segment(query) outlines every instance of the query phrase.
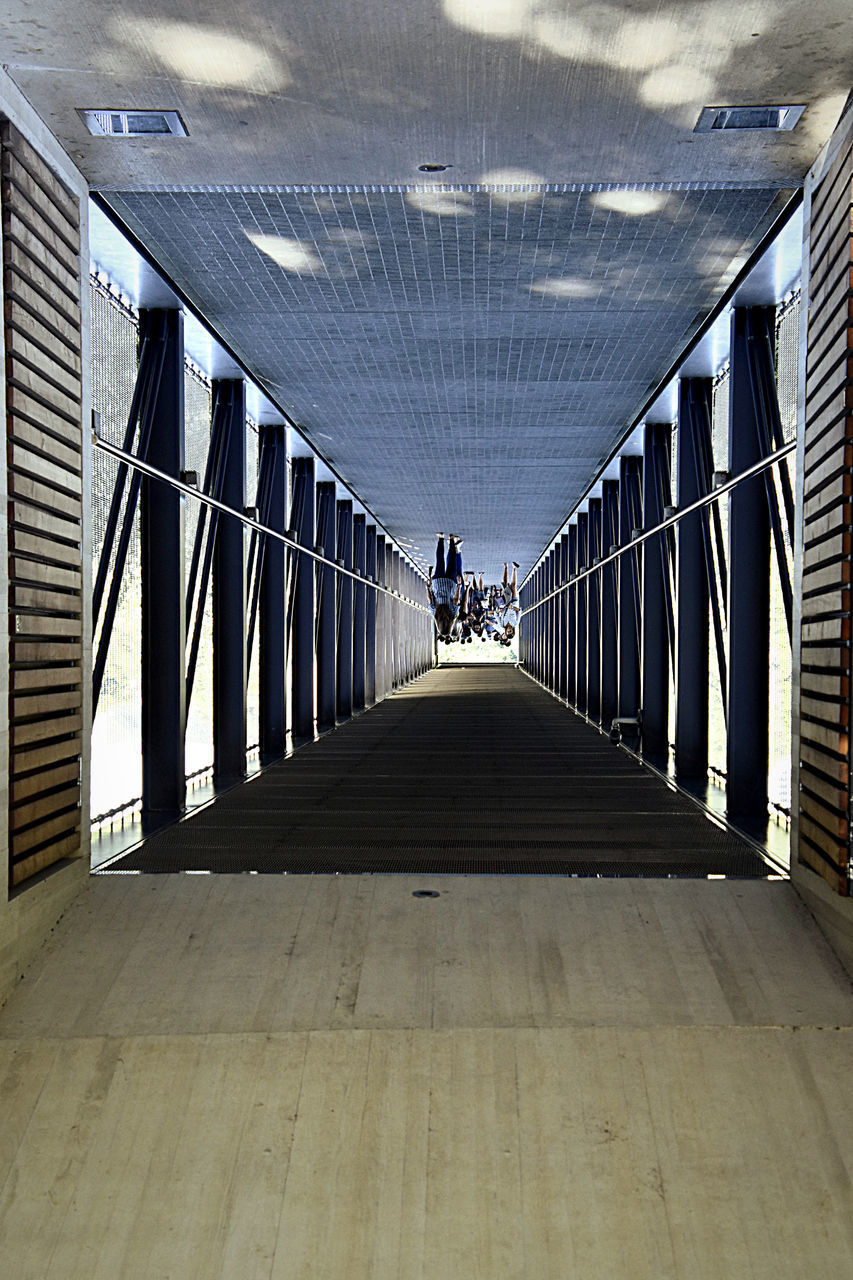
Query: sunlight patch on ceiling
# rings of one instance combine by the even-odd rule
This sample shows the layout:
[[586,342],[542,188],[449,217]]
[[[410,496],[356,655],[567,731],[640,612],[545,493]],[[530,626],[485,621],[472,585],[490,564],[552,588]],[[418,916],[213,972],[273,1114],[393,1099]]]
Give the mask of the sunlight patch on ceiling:
[[738,58],[741,49],[778,27],[781,8],[760,0],[745,5],[741,0],[695,0],[691,3],[671,3],[650,14],[637,13],[634,6],[616,3],[590,3],[569,7],[560,0],[443,0],[444,15],[455,25],[488,38],[523,41],[571,62],[605,66],[638,74],[637,96],[649,106],[666,109],[709,98],[717,82],[717,73]]
[[559,299],[580,299],[595,296],[599,293],[599,289],[590,281],[577,278],[563,277],[565,278],[541,278],[529,286],[529,292]]
[[465,193],[455,191],[427,190],[409,192],[406,197],[407,202],[413,207],[423,212],[441,216],[473,216],[473,211],[471,207],[471,197]]
[[323,271],[323,265],[319,258],[298,240],[272,235],[245,232],[248,239],[258,250],[270,258],[284,270],[300,275],[305,274],[316,274]]
[[592,196],[592,203],[598,207],[633,216],[641,216],[660,211],[667,203],[670,197],[667,192],[643,190],[611,190],[599,192]]
[[289,71],[262,46],[230,32],[199,25],[161,18],[156,20],[116,18],[109,24],[110,34],[122,44],[127,44],[130,36],[134,44],[151,51],[166,69],[179,78],[220,88],[250,88],[255,93],[271,93],[282,89],[293,83]]
[[645,104],[654,107],[672,107],[684,105],[713,97],[717,80],[706,71],[684,61],[659,68],[649,74],[639,85],[639,96]]
[[530,8],[530,0],[444,0],[445,14],[455,25],[485,35],[501,38],[510,38],[522,34]]

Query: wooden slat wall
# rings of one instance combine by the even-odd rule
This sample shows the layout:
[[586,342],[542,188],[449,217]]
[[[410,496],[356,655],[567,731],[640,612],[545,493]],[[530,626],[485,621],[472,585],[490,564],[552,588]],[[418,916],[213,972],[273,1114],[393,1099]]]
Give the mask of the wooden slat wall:
[[4,341],[7,393],[10,679],[10,885],[19,886],[46,867],[80,852],[80,767],[82,723],[82,423],[80,279],[80,221],[78,204],[17,130],[5,120],[0,127],[0,166],[2,178]]
[[812,193],[810,225],[809,310],[805,407],[804,518],[802,588],[799,860],[815,870],[841,894],[849,893],[850,847],[850,763],[851,579],[853,575],[853,304],[853,152],[849,139]]

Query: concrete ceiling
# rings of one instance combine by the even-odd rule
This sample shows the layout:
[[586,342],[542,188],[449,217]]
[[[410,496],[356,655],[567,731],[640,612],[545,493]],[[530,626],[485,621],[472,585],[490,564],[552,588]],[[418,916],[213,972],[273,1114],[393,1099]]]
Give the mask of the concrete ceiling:
[[[453,0],[306,4],[265,0],[120,4],[89,0],[12,0],[0,16],[0,60],[79,166],[392,532],[424,547],[435,525],[456,525],[487,573],[510,554],[527,566],[570,509],[668,365],[767,229],[831,132],[853,80],[853,7],[848,0],[696,0],[692,3],[571,4],[564,0]],[[190,131],[187,139],[93,139],[86,134],[76,108],[177,108]],[[703,105],[805,102],[804,117],[791,133],[693,134]],[[439,176],[418,172],[424,162],[451,166]]]

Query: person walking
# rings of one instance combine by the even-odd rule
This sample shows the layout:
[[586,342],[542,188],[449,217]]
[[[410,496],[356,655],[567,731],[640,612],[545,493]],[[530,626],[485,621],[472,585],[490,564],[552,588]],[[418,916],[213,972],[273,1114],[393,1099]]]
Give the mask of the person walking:
[[[467,605],[463,599],[463,583],[462,560],[459,549],[463,540],[454,534],[450,536],[449,547],[445,561],[445,533],[438,533],[434,567],[430,566],[430,582],[428,589],[429,608],[439,637],[450,637],[461,610],[467,612]],[[464,589],[466,598],[468,589]]]
[[502,590],[505,604],[500,611],[500,623],[503,629],[503,634],[507,641],[512,640],[520,618],[520,603],[517,590],[517,572],[519,565],[513,561],[513,571],[511,581],[508,580],[508,563],[504,563]]

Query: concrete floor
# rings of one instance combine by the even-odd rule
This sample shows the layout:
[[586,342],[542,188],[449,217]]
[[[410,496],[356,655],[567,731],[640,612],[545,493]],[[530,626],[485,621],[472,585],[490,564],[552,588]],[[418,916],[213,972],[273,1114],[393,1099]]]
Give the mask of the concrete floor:
[[[463,877],[175,876],[97,878],[70,910],[0,1016],[0,1274],[20,1280],[336,1280],[561,1278],[592,1280],[786,1280],[853,1274],[853,1001],[849,981],[788,883]],[[415,899],[413,889],[438,888],[439,898]]]

